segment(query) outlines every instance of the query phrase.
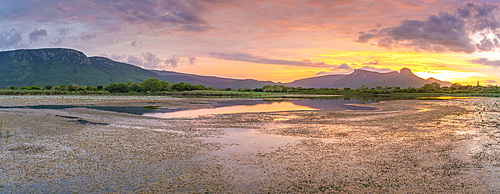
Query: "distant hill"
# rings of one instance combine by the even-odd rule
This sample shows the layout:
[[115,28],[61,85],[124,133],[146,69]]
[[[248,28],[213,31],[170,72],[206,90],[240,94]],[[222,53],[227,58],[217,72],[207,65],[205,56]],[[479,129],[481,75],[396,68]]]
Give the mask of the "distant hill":
[[286,83],[283,85],[288,86],[294,87],[313,88],[327,88],[329,84],[340,79],[344,78],[346,75],[324,75],[326,76],[313,77],[302,79],[296,80],[292,82]]
[[192,84],[197,85],[205,85],[206,87],[227,88],[237,89],[240,88],[250,88],[248,89],[260,88],[266,85],[271,85],[280,84],[282,83],[277,83],[270,81],[261,81],[250,79],[238,79],[224,78],[212,76],[205,76],[190,74],[181,73],[170,71],[164,71],[150,70],[156,73],[162,77],[166,81],[173,83],[178,83],[183,82]]
[[408,68],[403,68],[400,72],[380,73],[358,69],[348,75],[330,75],[301,79],[286,83],[278,83],[270,81],[261,81],[250,79],[235,79],[210,76],[205,76],[167,71],[146,70],[136,66],[101,57],[88,57],[81,52],[72,49],[54,48],[41,49],[19,50],[0,52],[0,88],[26,86],[64,85],[73,84],[92,86],[105,85],[113,83],[142,82],[147,79],[154,78],[174,83],[184,82],[196,85],[203,85],[207,87],[228,88],[236,89],[241,88],[260,88],[266,85],[273,85],[280,84],[293,87],[314,88],[342,88],[347,87],[356,89],[364,85],[370,88],[378,86],[398,86],[405,89],[409,86],[420,87],[428,83],[438,82],[442,86],[450,86],[451,82],[445,82],[430,78],[426,80],[415,76]]
[[11,86],[42,86],[49,85],[74,84],[91,86],[104,85],[115,82],[117,83],[126,82],[141,82],[147,79],[152,78],[162,79],[161,77],[152,72],[133,65],[118,62],[102,57],[88,57],[81,52],[72,49],[54,48],[49,48],[45,49],[41,49],[19,50],[0,52],[0,88],[5,88]]
[[425,79],[419,77],[413,74],[410,69],[406,68],[402,68],[399,73],[395,71],[387,73],[380,73],[364,70],[357,69],[352,73],[343,77],[343,78],[334,81],[327,85],[328,88],[343,88],[347,87],[353,89],[360,88],[363,84],[369,88],[373,88],[377,86],[398,86],[402,88],[406,88],[410,86],[418,88],[431,83],[435,82],[439,83],[441,87],[446,86],[451,86],[453,83],[438,80],[433,78]]

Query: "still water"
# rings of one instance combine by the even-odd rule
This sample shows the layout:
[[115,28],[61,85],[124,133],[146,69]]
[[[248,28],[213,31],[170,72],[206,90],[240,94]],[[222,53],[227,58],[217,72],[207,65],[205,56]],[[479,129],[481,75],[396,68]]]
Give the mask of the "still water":
[[291,102],[274,102],[270,104],[245,105],[238,105],[223,107],[211,108],[203,109],[189,110],[174,112],[160,112],[146,113],[142,115],[146,116],[162,118],[172,118],[189,117],[193,117],[212,114],[231,114],[235,113],[266,112],[285,111],[308,110],[318,110],[318,109],[306,106],[298,105]]
[[242,99],[230,100],[224,99],[208,102],[210,108],[205,108],[192,110],[180,109],[173,109],[168,107],[146,106],[109,106],[87,105],[83,106],[79,105],[48,105],[26,106],[0,106],[0,108],[19,108],[42,109],[57,109],[84,108],[140,115],[151,117],[164,118],[171,118],[194,117],[213,114],[251,113],[264,112],[287,111],[310,110],[374,110],[375,108],[364,106],[362,105],[376,103],[381,101],[400,100],[412,99],[421,100],[449,100],[457,97],[355,97],[337,96],[339,97],[317,98],[298,98],[274,100],[252,99],[240,100]]
[[363,100],[347,98],[315,98],[311,99],[299,99],[275,101],[261,100],[229,100],[219,101],[213,104],[211,108],[197,109],[193,110],[173,111],[159,109],[156,111],[142,114],[145,116],[161,118],[171,118],[194,117],[206,115],[219,114],[248,113],[268,112],[285,111],[314,110],[374,110],[375,108],[363,106],[359,106],[362,104],[368,104],[378,102],[375,100]]

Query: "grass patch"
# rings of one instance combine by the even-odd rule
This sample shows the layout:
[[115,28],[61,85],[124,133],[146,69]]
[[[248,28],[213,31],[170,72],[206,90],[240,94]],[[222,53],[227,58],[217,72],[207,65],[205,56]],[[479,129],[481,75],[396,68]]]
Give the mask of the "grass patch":
[[0,137],[3,138],[7,138],[11,137],[16,133],[16,129],[11,130],[9,129],[4,129],[3,126],[3,120],[4,119],[0,118]]

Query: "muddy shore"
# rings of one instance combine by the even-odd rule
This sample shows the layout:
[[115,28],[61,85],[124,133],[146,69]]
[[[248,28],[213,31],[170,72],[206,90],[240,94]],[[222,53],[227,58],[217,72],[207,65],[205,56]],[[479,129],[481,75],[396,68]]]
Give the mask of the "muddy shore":
[[[448,100],[409,100],[389,101],[368,105],[378,109],[369,111],[328,111],[324,110],[210,115],[193,118],[161,119],[137,115],[81,108],[74,108],[55,110],[16,108],[0,108],[0,116],[3,120],[3,128],[16,131],[12,137],[0,139],[0,193],[67,192],[166,192],[189,193],[313,193],[317,192],[370,193],[494,193],[500,191],[500,98],[473,98]],[[209,107],[214,100],[202,99],[183,99],[164,97],[51,96],[0,96],[0,106],[55,105],[150,106],[157,106],[175,109],[192,109]],[[254,130],[259,133],[298,138],[294,141],[274,147],[269,151],[260,151],[237,153],[223,152],[227,147],[242,145],[205,141],[209,138],[224,136],[229,129],[243,129]]]

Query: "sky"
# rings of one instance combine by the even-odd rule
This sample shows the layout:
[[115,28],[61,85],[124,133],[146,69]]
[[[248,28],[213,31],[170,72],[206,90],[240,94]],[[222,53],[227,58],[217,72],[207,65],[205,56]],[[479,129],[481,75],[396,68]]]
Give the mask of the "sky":
[[422,78],[431,77],[450,82],[464,84],[499,85],[500,79],[500,0],[462,1],[458,0],[293,0],[117,0],[1,0],[0,5],[0,51],[42,48],[72,48],[83,52],[88,56],[100,56],[150,69],[242,79],[252,79],[281,82],[290,82],[297,79],[332,74],[347,74],[357,69],[381,72],[397,71],[405,67]]

